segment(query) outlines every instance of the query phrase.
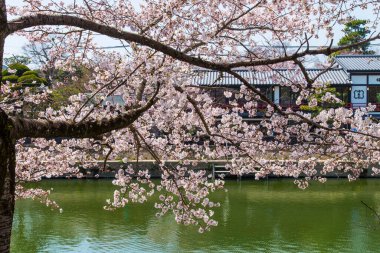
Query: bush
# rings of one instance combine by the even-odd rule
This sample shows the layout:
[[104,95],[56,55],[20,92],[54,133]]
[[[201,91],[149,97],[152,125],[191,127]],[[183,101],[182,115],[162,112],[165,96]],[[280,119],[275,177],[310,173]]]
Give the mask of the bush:
[[20,90],[24,88],[23,87],[21,84],[17,84],[10,88],[12,91]]
[[[28,86],[24,86],[21,84],[16,84],[12,87],[9,88],[13,91],[17,91],[23,89],[24,89]],[[29,91],[32,93],[38,92],[37,91],[36,87],[30,87]]]
[[33,75],[25,75],[18,78],[18,82],[23,84],[23,86],[38,86],[42,84],[46,84],[47,83],[46,79],[38,77],[39,76]]
[[51,107],[55,109],[59,109],[60,107],[68,104],[69,103],[68,98],[73,95],[83,92],[83,88],[79,86],[75,85],[65,85],[67,86],[62,86],[57,88],[52,91],[51,96],[51,100],[52,102]]
[[18,82],[18,78],[20,78],[16,75],[7,75],[9,76],[4,76],[2,79],[2,83],[6,83],[6,81],[8,81],[12,83],[16,83]]
[[2,76],[4,76],[2,77],[7,76],[11,74],[7,71],[9,70],[4,69],[6,70],[2,70]]
[[29,71],[31,70],[25,65],[20,63],[14,63],[12,64],[11,64],[7,67],[10,69],[16,70],[16,71],[15,75],[20,76],[18,77],[22,76],[24,72]]
[[33,75],[37,76],[38,77],[39,77],[39,73],[38,72],[34,70],[29,70],[31,71],[27,71],[22,74],[22,76]]
[[312,112],[320,112],[318,111],[323,110],[317,106],[313,107],[311,107],[307,105],[300,105],[300,107],[299,107],[301,111]]

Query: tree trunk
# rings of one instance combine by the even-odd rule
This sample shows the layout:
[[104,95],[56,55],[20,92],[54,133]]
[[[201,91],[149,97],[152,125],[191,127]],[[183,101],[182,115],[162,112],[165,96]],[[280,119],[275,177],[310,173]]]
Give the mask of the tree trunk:
[[11,135],[11,126],[9,123],[7,115],[0,109],[0,253],[10,252],[10,246],[11,234],[14,210],[15,200],[15,141]]

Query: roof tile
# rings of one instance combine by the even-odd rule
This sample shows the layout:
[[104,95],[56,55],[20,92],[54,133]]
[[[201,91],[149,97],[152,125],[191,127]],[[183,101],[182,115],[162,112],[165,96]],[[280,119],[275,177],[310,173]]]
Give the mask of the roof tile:
[[[291,80],[297,82],[305,82],[302,74],[294,70],[278,69],[277,70],[265,71],[243,70],[234,70],[247,80],[252,85],[275,85],[285,81]],[[194,79],[194,84],[202,86],[240,86],[242,83],[238,79],[227,73],[222,73],[217,71],[203,70],[197,70]],[[349,85],[350,83],[349,77],[343,69],[330,69],[318,76],[317,80],[325,83],[329,83],[332,85]],[[312,79],[325,70],[322,69],[308,69],[307,72]]]
[[371,72],[375,71],[380,72],[380,55],[340,55],[335,57],[335,62],[339,64],[345,71],[350,72],[362,72],[371,71]]

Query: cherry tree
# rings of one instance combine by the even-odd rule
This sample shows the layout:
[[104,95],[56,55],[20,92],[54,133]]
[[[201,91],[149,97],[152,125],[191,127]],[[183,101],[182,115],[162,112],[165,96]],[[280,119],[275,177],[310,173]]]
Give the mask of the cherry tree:
[[[223,188],[223,180],[210,180],[206,171],[193,169],[198,163],[216,159],[226,159],[226,168],[233,174],[253,174],[258,179],[270,174],[294,177],[299,187],[306,188],[310,180],[325,181],[324,175],[333,171],[345,171],[351,181],[359,176],[363,167],[373,166],[374,173],[379,162],[379,123],[366,116],[371,107],[354,110],[341,107],[322,110],[317,115],[279,106],[251,83],[238,69],[265,70],[286,67],[294,70],[292,78],[285,78],[279,73],[272,77],[282,86],[286,86],[299,94],[297,101],[309,101],[310,108],[318,104],[311,98],[326,85],[307,73],[305,63],[306,56],[326,55],[378,39],[380,35],[375,33],[367,39],[352,45],[334,47],[332,41],[328,46],[315,49],[309,47],[310,41],[321,36],[332,39],[335,26],[351,19],[355,10],[370,9],[375,13],[368,25],[378,26],[379,1],[361,0],[349,1],[323,0],[250,1],[244,0],[193,1],[179,0],[149,0],[138,4],[125,0],[75,0],[71,1],[25,0],[17,6],[11,1],[0,0],[0,63],[3,59],[5,38],[13,34],[23,35],[33,42],[44,43],[54,39],[55,49],[49,51],[50,57],[63,60],[55,62],[57,68],[73,73],[77,64],[93,69],[92,78],[86,85],[89,94],[78,94],[70,98],[70,105],[56,110],[49,107],[35,119],[20,113],[23,103],[48,104],[50,89],[38,91],[13,89],[15,84],[1,83],[0,104],[0,252],[9,252],[15,198],[35,198],[52,207],[59,208],[57,203],[49,199],[47,190],[25,188],[23,183],[61,175],[80,175],[79,166],[86,168],[101,166],[95,160],[121,159],[126,165],[117,172],[113,183],[119,187],[103,208],[111,210],[122,207],[131,202],[144,202],[157,193],[157,217],[171,212],[179,223],[196,225],[201,233],[218,224],[213,218],[214,210],[220,205],[209,198],[210,192]],[[232,90],[221,87],[202,87],[194,84],[194,79],[201,74],[200,70],[213,70],[241,81],[240,89]],[[155,160],[163,175],[159,183],[152,182],[148,171],[133,167],[128,161],[131,156],[139,159],[147,154]],[[220,89],[229,101],[227,106],[217,106],[210,96],[210,89]],[[121,50],[104,50],[99,34],[120,41]],[[122,106],[104,105],[105,97],[120,93],[126,103]],[[257,117],[260,109],[265,111],[260,123],[252,124],[242,118],[242,112],[248,113],[248,118]],[[327,102],[338,101],[334,94],[326,93],[322,99]],[[286,43],[299,44],[299,49],[288,50]],[[170,158],[180,162],[175,167],[164,162]],[[24,140],[32,137],[32,144],[24,146]],[[56,137],[64,138],[60,144],[54,141]]]

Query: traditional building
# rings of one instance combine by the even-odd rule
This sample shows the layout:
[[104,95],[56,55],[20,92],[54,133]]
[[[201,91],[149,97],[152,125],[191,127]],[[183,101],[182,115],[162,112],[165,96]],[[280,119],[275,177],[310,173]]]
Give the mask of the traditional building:
[[376,111],[380,111],[380,56],[378,55],[369,56],[365,55],[357,55],[355,56],[339,56],[335,58],[336,63],[344,70],[348,77],[350,81],[350,102],[352,107],[355,108],[366,106],[370,103],[376,105]]
[[[334,67],[327,70],[321,69],[307,69],[307,73],[312,78],[317,77],[317,82],[326,83],[335,88],[337,96],[344,102],[346,107],[354,109],[367,106],[370,103],[376,106],[376,110],[371,114],[380,118],[380,55],[341,55],[334,59],[335,63]],[[295,103],[298,96],[290,87],[280,85],[281,83],[302,82],[303,78],[302,74],[298,71],[291,69],[275,69],[268,71],[263,71],[245,70],[235,70],[252,85],[259,89],[265,94],[275,103],[280,105],[284,108],[293,107],[298,107]],[[220,86],[228,88],[238,89],[242,83],[230,74],[221,74],[217,71],[201,70],[196,70],[197,74],[195,80],[196,85],[207,87],[210,86]],[[217,102],[224,103],[223,90],[213,89],[211,94]]]

